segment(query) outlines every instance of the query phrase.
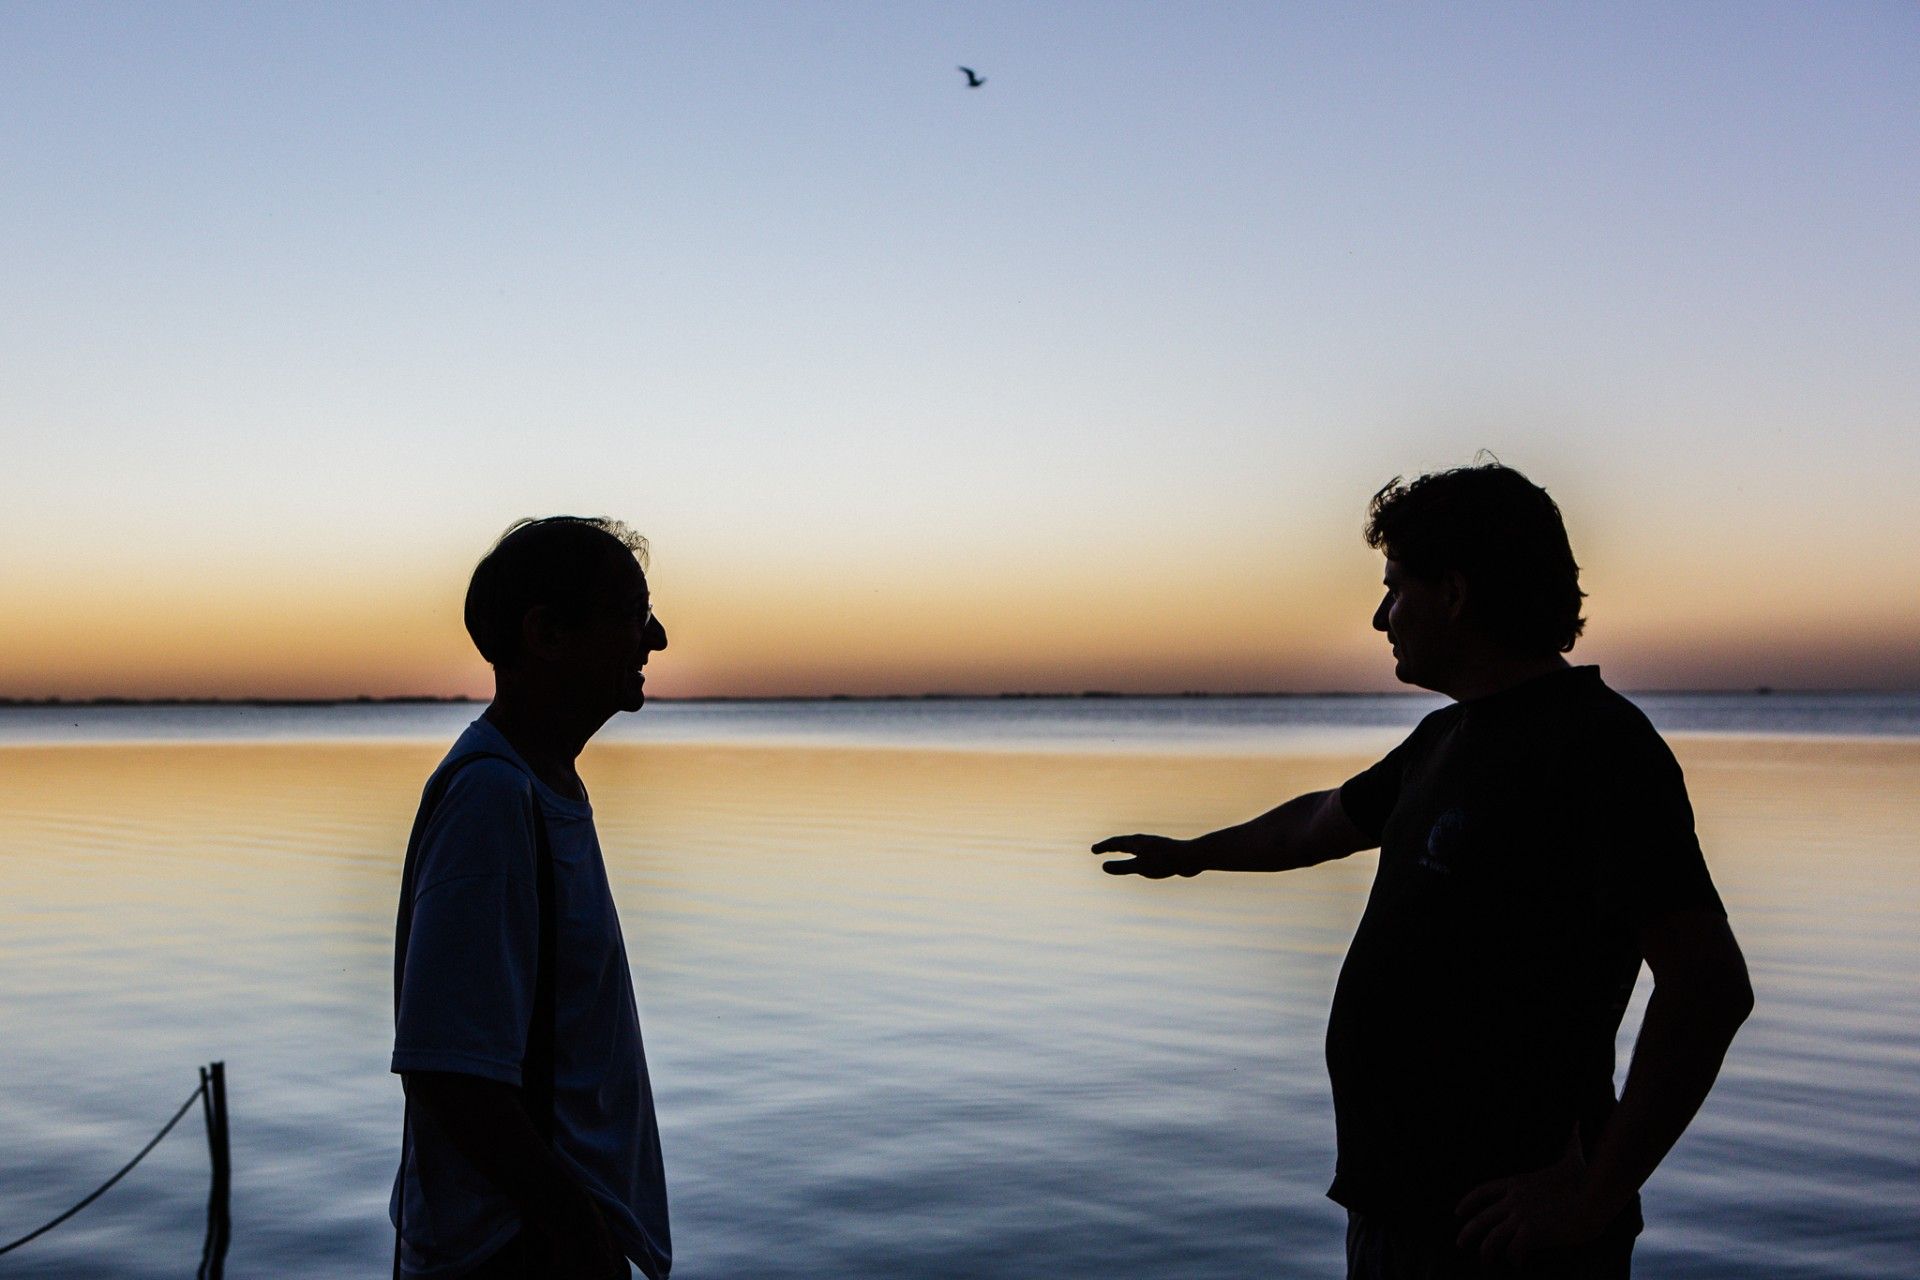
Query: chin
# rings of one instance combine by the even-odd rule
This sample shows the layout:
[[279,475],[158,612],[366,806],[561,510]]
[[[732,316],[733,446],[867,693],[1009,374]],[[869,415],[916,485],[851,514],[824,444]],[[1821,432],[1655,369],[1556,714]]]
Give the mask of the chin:
[[1395,677],[1401,683],[1422,689],[1432,690],[1433,686],[1421,677],[1421,673],[1415,668],[1410,666],[1405,658],[1396,660],[1395,671]]

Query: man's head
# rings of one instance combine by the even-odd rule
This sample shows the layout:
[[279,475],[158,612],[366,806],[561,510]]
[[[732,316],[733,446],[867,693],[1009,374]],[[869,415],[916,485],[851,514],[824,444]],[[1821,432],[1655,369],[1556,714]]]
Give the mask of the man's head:
[[1399,679],[1445,692],[1465,668],[1491,661],[1523,661],[1554,657],[1571,649],[1584,626],[1578,572],[1559,510],[1548,494],[1519,472],[1496,462],[1427,474],[1405,484],[1397,476],[1372,497],[1366,533],[1369,544],[1385,554],[1387,593],[1372,622],[1393,640]]
[[583,703],[583,709],[638,710],[645,700],[642,669],[651,653],[667,646],[666,632],[651,610],[651,598],[642,566],[647,550],[645,540],[617,520],[559,516],[522,520],[509,527],[473,571],[463,610],[469,635],[500,679],[534,680],[554,694]]

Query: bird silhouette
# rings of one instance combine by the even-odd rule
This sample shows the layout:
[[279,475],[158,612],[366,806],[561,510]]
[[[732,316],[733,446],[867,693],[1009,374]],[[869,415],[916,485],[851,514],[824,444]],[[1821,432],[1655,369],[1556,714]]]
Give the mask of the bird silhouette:
[[963,66],[956,68],[967,76],[968,81],[967,88],[976,89],[980,87],[986,82],[984,78],[977,75],[973,69]]

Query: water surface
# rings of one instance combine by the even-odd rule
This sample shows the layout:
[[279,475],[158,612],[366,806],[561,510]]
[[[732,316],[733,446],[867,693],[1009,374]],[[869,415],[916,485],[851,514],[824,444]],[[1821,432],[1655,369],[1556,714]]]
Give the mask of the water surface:
[[[1297,873],[1156,883],[1101,876],[1085,845],[1116,830],[1200,831],[1357,770],[1420,713],[1405,700],[1293,727],[1236,707],[1207,723],[1202,700],[1170,700],[1153,754],[1154,711],[1074,702],[953,711],[950,704],[876,704],[894,717],[842,728],[754,704],[729,729],[671,724],[676,707],[651,708],[584,761],[632,954],[666,1145],[680,1277],[1338,1277],[1341,1211],[1323,1199],[1333,1142],[1321,1041],[1334,979],[1373,871],[1370,854]],[[0,1041],[0,1239],[55,1214],[130,1155],[193,1087],[196,1062],[229,1062],[235,1170],[233,1275],[307,1278],[382,1274],[391,1240],[383,1219],[401,1100],[388,1074],[391,918],[399,855],[421,779],[471,708],[423,708],[372,731],[321,721],[305,741],[281,719],[273,733],[163,729],[52,744],[19,731],[0,753],[0,992],[7,1034]],[[1749,956],[1760,1001],[1706,1110],[1649,1187],[1642,1275],[1911,1278],[1920,1254],[1920,934],[1920,741],[1849,724],[1845,736],[1716,731],[1678,737],[1713,869]],[[206,1153],[191,1120],[98,1205],[0,1264],[0,1276],[189,1276],[199,1255]]]

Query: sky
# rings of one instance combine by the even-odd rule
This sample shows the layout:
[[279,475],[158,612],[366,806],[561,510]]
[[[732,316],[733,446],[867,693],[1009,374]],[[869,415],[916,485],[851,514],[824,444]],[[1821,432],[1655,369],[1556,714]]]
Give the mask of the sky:
[[1907,3],[1619,5],[1048,4],[10,5],[0,18],[0,697],[485,695],[491,679],[459,625],[466,574],[502,528],[523,514],[612,514],[649,535],[653,592],[672,644],[648,669],[656,695],[1391,689],[1393,664],[1370,627],[1381,563],[1360,536],[1368,496],[1386,480],[1497,454],[1561,502],[1590,597],[1576,653],[1624,688],[1920,686],[1920,8]]

